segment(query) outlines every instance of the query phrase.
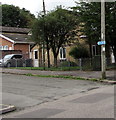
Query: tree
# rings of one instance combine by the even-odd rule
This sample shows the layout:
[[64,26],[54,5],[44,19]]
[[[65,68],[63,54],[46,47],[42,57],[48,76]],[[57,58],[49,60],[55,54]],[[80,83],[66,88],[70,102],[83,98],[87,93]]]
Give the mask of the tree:
[[88,58],[89,56],[89,52],[88,51],[84,46],[80,45],[80,46],[75,47],[70,50],[69,55],[72,55],[70,56],[74,57],[74,59],[84,58]]
[[90,55],[92,58],[91,50],[92,52],[91,47],[92,49],[91,45],[93,44],[97,44],[98,43],[96,42],[100,40],[101,28],[101,18],[100,3],[96,3],[94,2],[90,3],[80,2],[82,3],[77,3],[77,7],[74,7],[73,10],[77,12],[79,18],[78,18],[80,22],[80,32],[83,32],[81,33],[87,36],[87,40],[86,38],[85,41],[88,45],[89,43],[90,48],[89,46],[90,50]]
[[[47,52],[48,64],[48,69],[50,66],[50,60],[49,49],[50,51],[49,37],[47,33],[48,30],[45,25],[46,23],[45,18],[44,17],[40,15],[36,21],[35,21],[33,26],[32,29],[32,34],[31,39],[36,42],[40,47],[41,45],[41,50],[42,48],[45,49],[46,47]],[[43,44],[44,42],[46,46],[45,47],[45,48],[43,48]]]
[[1,7],[2,7],[2,26],[13,27],[23,27],[21,28],[28,27],[26,28],[31,27],[32,24],[35,19],[35,16],[34,15],[30,13],[31,12],[25,9],[26,8],[21,9],[18,7],[16,7],[12,5],[3,4]]
[[77,16],[74,15],[73,12],[60,8],[57,8],[57,9],[46,16],[45,19],[46,23],[45,21],[45,28],[47,29],[47,33],[49,40],[50,47],[52,50],[54,57],[54,65],[57,66],[57,55],[58,57],[60,47],[63,47],[61,46],[65,44],[69,41],[68,36],[69,38],[68,34],[70,31],[76,28],[78,23],[77,20]]
[[[39,18],[37,22],[34,26],[36,26],[32,29],[39,29],[37,34],[35,35],[39,37],[35,40],[38,40],[40,42],[41,40],[45,41],[47,49],[48,49],[48,52],[51,47],[54,57],[54,65],[57,66],[57,55],[58,57],[60,47],[67,42],[68,42],[69,39],[67,38],[69,37],[68,34],[71,30],[75,28],[78,22],[77,21],[77,16],[74,15],[72,11],[70,11],[60,8],[55,9],[57,10],[52,11],[45,16],[43,17],[45,18],[39,17]],[[34,34],[33,32],[33,35],[37,32],[36,30]]]
[[[77,7],[73,7],[73,10],[76,11],[79,16],[80,23],[84,23],[80,25],[82,26],[81,32],[83,32],[87,37],[86,41],[90,46],[90,52],[91,50],[91,46],[92,44],[96,44],[97,46],[97,42],[101,40],[101,7],[100,2],[88,2],[90,3],[80,2],[82,3],[77,3]],[[106,30],[105,28],[106,34],[106,47],[111,46],[115,57],[115,61],[116,59],[116,42],[115,44],[116,40],[115,41],[116,37],[116,19],[115,21],[116,17],[116,2],[107,2],[105,8],[106,6],[106,15],[105,13],[106,19]],[[107,51],[108,53],[108,50]]]
[[106,4],[106,41],[108,45],[110,45],[112,49],[114,54],[115,60],[116,62],[116,1],[114,2],[110,3],[112,2],[110,2]]

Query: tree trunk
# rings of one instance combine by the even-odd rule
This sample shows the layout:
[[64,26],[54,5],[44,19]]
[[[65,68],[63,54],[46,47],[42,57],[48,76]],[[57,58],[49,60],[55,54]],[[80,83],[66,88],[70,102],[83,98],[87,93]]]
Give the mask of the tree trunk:
[[49,48],[47,48],[47,52],[48,64],[48,68],[50,68],[50,59]]
[[57,56],[58,55],[54,56],[54,67],[57,67]]
[[91,44],[89,44],[89,48],[90,58],[92,58],[92,48]]

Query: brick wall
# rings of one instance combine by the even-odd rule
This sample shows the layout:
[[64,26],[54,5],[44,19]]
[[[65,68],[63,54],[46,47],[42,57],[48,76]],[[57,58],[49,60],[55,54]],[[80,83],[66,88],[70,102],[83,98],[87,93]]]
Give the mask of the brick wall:
[[20,43],[22,44],[15,44],[14,46],[14,50],[21,50],[24,58],[28,59],[29,57],[29,44],[24,44]]
[[4,46],[8,45],[8,49],[9,48],[11,47],[13,50],[12,46],[13,48],[13,43],[3,38],[0,38],[0,45]]

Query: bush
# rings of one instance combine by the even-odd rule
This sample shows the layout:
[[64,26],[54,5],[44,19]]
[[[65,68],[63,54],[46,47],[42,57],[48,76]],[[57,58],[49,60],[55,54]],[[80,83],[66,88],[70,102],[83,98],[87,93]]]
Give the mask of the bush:
[[74,62],[70,61],[64,61],[62,62],[61,62],[60,66],[63,67],[73,67],[78,65]]
[[80,46],[72,48],[70,52],[69,51],[69,55],[76,59],[81,58],[88,58],[89,57],[89,53],[87,49],[86,48],[82,46]]

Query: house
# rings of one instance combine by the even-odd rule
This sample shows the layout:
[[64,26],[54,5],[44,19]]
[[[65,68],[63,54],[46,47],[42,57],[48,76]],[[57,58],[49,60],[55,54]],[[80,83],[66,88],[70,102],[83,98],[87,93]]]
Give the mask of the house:
[[[31,50],[31,58],[33,59],[33,63],[34,67],[39,67],[43,66],[43,49],[41,47],[41,45],[40,47],[37,43]],[[69,49],[70,48],[65,47],[61,47],[59,53],[58,57],[58,61],[66,61],[68,57],[69,60],[70,58],[71,57],[73,59],[71,56],[69,56],[67,52]],[[50,62],[52,66],[54,63],[54,59],[52,50],[50,48]],[[45,63],[47,66],[47,53],[46,49],[44,50],[45,54]]]
[[[100,56],[101,50],[101,46],[98,46],[97,43],[93,44],[90,46],[87,44],[86,44],[84,39],[88,39],[87,38],[86,36],[79,35],[76,41],[77,42],[73,44],[73,43],[69,45],[68,44],[64,45],[60,48],[58,58],[57,56],[58,64],[64,61],[70,61],[76,63],[77,63],[77,59],[76,61],[72,56],[69,55],[70,50],[74,47],[78,45],[83,45],[89,50],[87,51],[91,50],[91,54],[94,61],[95,58],[97,63],[96,65],[97,65],[96,67],[99,67],[101,61]],[[32,57],[34,67],[39,67],[43,66],[43,49],[41,48],[42,47],[36,44],[31,50],[31,59]],[[115,63],[113,52],[111,53],[110,53],[108,57],[107,56],[107,55],[105,56],[110,60],[109,63]],[[53,65],[54,65],[54,58],[52,50],[50,48],[50,64]],[[47,67],[47,52],[45,48],[45,63]],[[92,60],[88,61],[91,62],[91,61]],[[111,57],[111,61],[110,59]],[[96,69],[98,68],[94,68]]]
[[2,53],[6,53],[1,55],[3,55],[2,58],[5,54],[14,53],[19,53],[19,52],[23,54],[23,56],[25,59],[30,58],[30,50],[31,46],[35,43],[33,41],[32,43],[29,39],[29,35],[30,29],[24,28],[8,27],[0,26],[0,28],[2,32],[0,35],[0,51],[1,49]]
[[[71,55],[70,57],[69,53],[71,49],[72,48],[76,46],[78,45],[76,44],[82,43],[80,44],[85,44],[85,43],[83,39],[85,38],[81,38],[81,34],[80,33],[76,36],[75,40],[75,44],[74,42],[69,44],[62,45],[62,47],[60,47],[58,56],[57,58],[58,64],[64,61],[70,61],[75,62],[75,60]],[[31,59],[32,57],[34,67],[39,67],[43,66],[43,50],[41,46],[37,44],[31,49]],[[54,58],[52,50],[50,48],[50,63],[53,67],[54,63]],[[44,50],[45,54],[45,61],[46,67],[48,63],[47,62],[47,53],[46,49]],[[87,44],[86,46],[88,47]]]

